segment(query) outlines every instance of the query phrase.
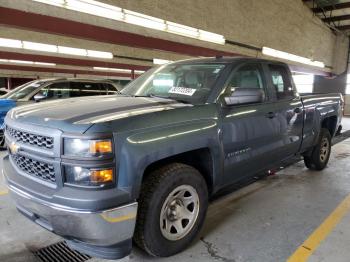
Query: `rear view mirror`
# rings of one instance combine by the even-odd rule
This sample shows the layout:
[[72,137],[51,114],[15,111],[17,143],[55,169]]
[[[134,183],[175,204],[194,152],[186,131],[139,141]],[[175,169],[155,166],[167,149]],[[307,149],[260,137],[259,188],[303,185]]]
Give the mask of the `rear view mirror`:
[[224,98],[226,105],[235,105],[244,104],[257,103],[262,102],[264,98],[264,94],[263,90],[256,88],[237,88],[232,92],[231,96],[225,96]]
[[37,102],[41,101],[47,98],[46,97],[46,96],[42,94],[38,93],[40,94],[36,94],[34,97],[34,100]]

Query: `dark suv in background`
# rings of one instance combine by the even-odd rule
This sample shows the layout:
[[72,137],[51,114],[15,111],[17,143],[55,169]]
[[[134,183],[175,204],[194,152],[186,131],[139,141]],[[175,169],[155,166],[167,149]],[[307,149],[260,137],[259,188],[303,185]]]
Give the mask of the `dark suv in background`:
[[98,79],[100,80],[69,78],[54,78],[52,79],[41,79],[32,81],[18,87],[1,97],[0,102],[0,148],[4,148],[4,119],[8,111],[14,107],[31,103],[42,101],[51,101],[51,100],[85,96],[108,95],[118,94],[122,87],[108,80]]
[[74,79],[61,78],[59,79],[53,79],[35,80],[21,86],[11,91],[7,94],[1,98],[10,99],[16,101],[18,106],[20,105],[43,100],[67,98],[84,96],[99,95],[117,94],[123,88],[114,84],[112,81],[104,80],[78,79],[74,78]]

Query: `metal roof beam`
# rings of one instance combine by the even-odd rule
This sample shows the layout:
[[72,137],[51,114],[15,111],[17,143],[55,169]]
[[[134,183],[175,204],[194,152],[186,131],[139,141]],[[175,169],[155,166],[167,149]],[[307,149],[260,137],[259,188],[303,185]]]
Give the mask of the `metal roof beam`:
[[339,30],[350,30],[350,25],[344,25],[340,26],[335,27]]
[[321,19],[323,20],[323,21],[328,23],[331,22],[335,22],[339,21],[350,20],[350,15],[342,15],[340,16],[334,16]]
[[343,9],[350,8],[350,2],[344,2],[346,3],[342,3],[326,6],[322,7],[322,8],[320,7],[312,8],[312,11],[315,13],[320,13],[324,11],[329,11]]

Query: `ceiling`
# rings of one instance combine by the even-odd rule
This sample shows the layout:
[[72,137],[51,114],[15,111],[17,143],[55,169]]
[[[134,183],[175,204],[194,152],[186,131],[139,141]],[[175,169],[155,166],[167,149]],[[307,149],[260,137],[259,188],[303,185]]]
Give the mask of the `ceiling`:
[[[206,13],[207,7],[202,5],[198,6],[194,3],[188,11],[184,12],[180,5],[173,13],[173,6],[162,0],[129,1],[119,0],[97,0],[110,5],[121,6],[126,18],[126,10],[137,10],[129,14],[138,14],[145,25],[139,26],[140,20],[118,21],[104,15],[95,15],[95,9],[82,12],[78,10],[51,4],[62,0],[0,0],[0,36],[5,44],[0,45],[0,76],[11,76],[18,73],[39,77],[46,77],[60,76],[69,72],[75,75],[127,78],[133,78],[153,65],[153,59],[162,60],[179,60],[195,57],[223,55],[230,56],[241,55],[255,57],[263,57],[262,46],[268,46],[317,61],[322,61],[327,66],[323,69],[313,68],[292,62],[298,71],[326,75],[335,68],[333,64],[333,50],[334,36],[323,26],[316,25],[306,7],[300,2],[297,6],[291,1],[289,7],[296,8],[282,14],[278,11],[283,8],[279,5],[275,11],[275,0],[270,0],[273,9],[264,15],[259,12],[257,21],[245,20],[259,8],[253,8],[249,5],[240,7],[249,13],[241,14],[237,9],[239,2],[246,3],[244,0],[238,1],[219,19],[211,19],[212,27],[209,27]],[[207,33],[214,32],[225,35],[226,41],[222,44],[188,36],[188,28]],[[270,33],[270,29],[258,30],[257,26],[270,22],[271,14],[282,21],[283,25],[270,24],[275,33],[275,37],[266,37],[265,31]],[[80,55],[81,50],[96,52],[108,52],[112,56],[107,58]],[[167,31],[153,29],[154,23],[159,20],[167,22]],[[279,41],[293,22],[294,37]],[[180,22],[177,33],[171,33],[169,29],[170,21]],[[225,5],[210,5],[214,7],[212,13],[221,13],[227,9]],[[72,49],[80,49],[78,54],[59,52],[61,48]],[[9,47],[8,40],[21,42],[15,50],[14,44]],[[253,1],[261,7],[269,3],[262,1]],[[235,24],[234,30],[231,25],[222,29],[221,24]],[[307,4],[313,6],[316,2],[303,0]],[[183,5],[187,4],[186,0],[176,0]],[[295,14],[297,12],[299,20],[295,22]],[[193,17],[191,12],[197,12],[197,16]],[[298,30],[305,25],[306,30]],[[143,11],[153,16],[144,15]],[[149,5],[155,1],[159,4]],[[197,26],[192,28],[184,25]],[[231,13],[237,11],[237,16]],[[213,39],[213,33],[208,35]],[[28,42],[32,47],[28,48]]]
[[336,31],[343,32],[350,36],[350,0],[302,0],[313,12],[317,16],[331,28]]

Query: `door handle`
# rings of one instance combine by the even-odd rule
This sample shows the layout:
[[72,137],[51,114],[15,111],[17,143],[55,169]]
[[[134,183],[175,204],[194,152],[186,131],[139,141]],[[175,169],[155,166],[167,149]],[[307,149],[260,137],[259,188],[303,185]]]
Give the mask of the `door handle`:
[[272,119],[276,117],[276,114],[274,112],[270,112],[266,114],[266,117]]
[[298,107],[299,108],[295,108],[294,111],[294,113],[298,114],[302,112],[302,109]]

